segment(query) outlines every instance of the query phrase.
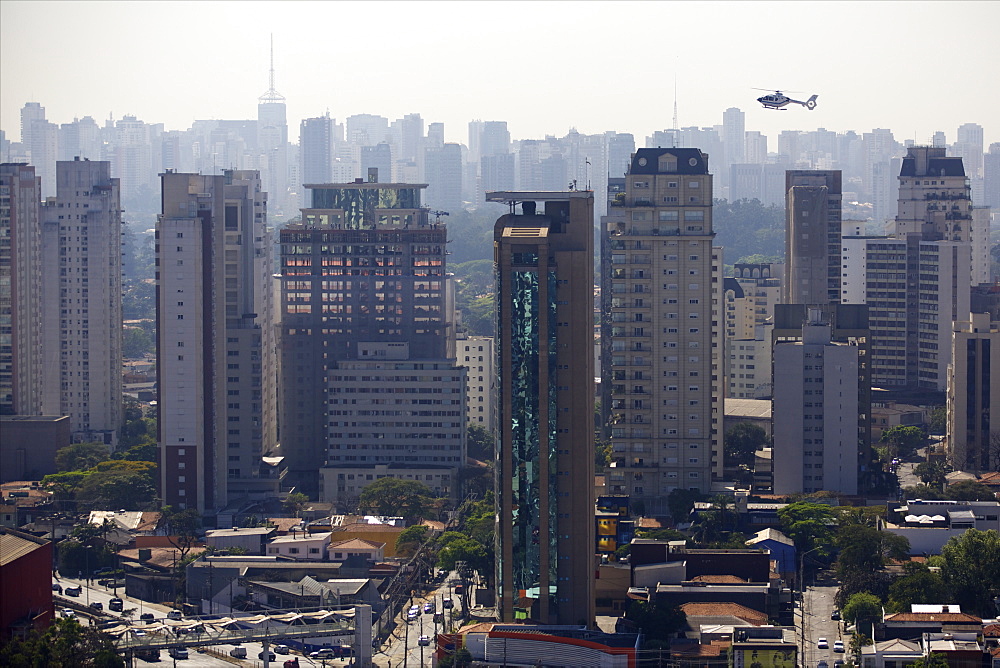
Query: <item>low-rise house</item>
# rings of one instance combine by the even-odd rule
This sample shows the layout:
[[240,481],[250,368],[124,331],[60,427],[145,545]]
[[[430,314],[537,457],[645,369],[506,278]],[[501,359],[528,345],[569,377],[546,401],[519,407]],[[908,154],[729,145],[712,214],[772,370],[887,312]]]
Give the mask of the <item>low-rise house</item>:
[[1000,502],[987,501],[908,500],[905,505],[893,509],[895,521],[882,523],[881,528],[892,533],[907,538],[910,544],[910,555],[939,554],[942,546],[951,538],[961,536],[969,529],[986,530],[1000,530]]
[[923,657],[921,642],[895,638],[879,642],[861,648],[861,668],[903,668],[912,664]]
[[434,657],[439,661],[462,647],[469,651],[474,661],[492,665],[543,665],[555,668],[577,668],[581,666],[600,666],[604,668],[629,668],[634,666],[641,636],[636,633],[618,633],[612,634],[591,630],[583,626],[549,626],[506,624],[487,622],[466,627],[453,634],[438,633]]
[[372,605],[374,615],[380,614],[384,607],[381,595],[378,590],[379,582],[371,579],[336,579],[321,581],[309,576],[305,576],[298,581],[282,582],[263,580],[249,580],[247,584],[248,596],[252,601],[261,607],[275,609],[291,609],[344,606],[349,607],[358,604]]
[[876,626],[877,639],[887,640],[895,638],[913,640],[919,639],[926,633],[950,634],[959,633],[979,633],[982,629],[982,619],[978,616],[962,612],[959,605],[911,604],[911,612],[905,612],[884,614],[882,623]]
[[210,530],[206,532],[205,541],[206,545],[216,550],[228,550],[236,547],[249,555],[264,555],[266,546],[269,540],[276,535],[276,529],[272,527],[260,527],[248,528],[234,527],[230,529]]
[[265,553],[269,556],[280,556],[303,560],[325,561],[328,557],[331,532],[310,534],[294,533],[290,535],[274,537],[267,544]]
[[750,668],[758,666],[797,666],[798,645],[794,628],[772,627],[764,626],[748,628],[735,628],[733,640],[730,652],[732,659],[730,666],[734,668]]
[[385,543],[354,538],[330,543],[328,550],[330,560],[337,561],[342,561],[354,556],[360,556],[371,562],[379,562],[385,559]]
[[976,632],[968,632],[964,633],[927,633],[923,635],[922,643],[924,656],[929,656],[933,654],[940,654],[951,668],[982,668],[984,661],[989,655],[984,653],[983,645],[979,641]]
[[777,529],[766,528],[757,532],[752,539],[746,541],[747,545],[754,548],[763,548],[768,550],[775,565],[775,570],[785,581],[790,583],[796,581],[797,564],[795,542]]

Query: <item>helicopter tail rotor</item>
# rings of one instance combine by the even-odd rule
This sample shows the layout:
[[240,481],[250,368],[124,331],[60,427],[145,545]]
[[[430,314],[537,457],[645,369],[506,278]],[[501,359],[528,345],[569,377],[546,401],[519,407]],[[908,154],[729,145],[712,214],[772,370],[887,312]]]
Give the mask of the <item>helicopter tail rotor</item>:
[[818,95],[813,94],[806,102],[805,105],[809,110],[814,110],[817,105],[817,101]]

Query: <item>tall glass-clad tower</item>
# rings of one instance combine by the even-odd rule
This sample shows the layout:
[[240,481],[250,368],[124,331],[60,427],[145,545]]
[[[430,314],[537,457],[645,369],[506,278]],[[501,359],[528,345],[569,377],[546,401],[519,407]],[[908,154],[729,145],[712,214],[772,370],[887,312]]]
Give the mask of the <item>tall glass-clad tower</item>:
[[509,203],[512,212],[499,218],[493,231],[497,290],[498,445],[497,458],[497,573],[499,614],[502,620],[528,619],[547,624],[593,624],[595,532],[593,518],[593,411],[594,401],[593,306],[593,193],[579,192],[489,192],[488,200]]

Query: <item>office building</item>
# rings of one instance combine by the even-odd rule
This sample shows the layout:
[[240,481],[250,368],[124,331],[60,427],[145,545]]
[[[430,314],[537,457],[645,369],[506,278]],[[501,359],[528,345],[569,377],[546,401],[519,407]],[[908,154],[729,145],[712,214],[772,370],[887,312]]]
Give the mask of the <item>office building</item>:
[[1000,428],[992,423],[991,414],[1000,414],[1000,355],[993,356],[993,347],[1000,349],[1000,323],[993,321],[987,313],[970,313],[969,320],[954,323],[952,357],[948,370],[947,411],[947,435],[946,444],[949,461],[956,470],[983,472],[1000,470]]
[[41,344],[42,302],[41,296],[42,248],[40,216],[40,184],[33,165],[0,163],[0,415],[41,415],[43,411],[42,371],[44,358]]
[[840,297],[841,209],[841,172],[837,170],[788,170],[786,174],[786,260],[784,281],[787,303],[819,305],[838,302]]
[[771,331],[776,304],[782,303],[782,285],[783,265],[768,263],[761,264],[737,263],[734,267],[734,277],[724,279],[725,306],[725,348],[727,356],[724,372],[726,379],[726,396],[733,398],[762,399],[771,397]]
[[427,204],[433,209],[457,213],[462,209],[463,164],[461,146],[455,143],[446,143],[441,148],[427,149],[425,157],[425,173],[428,186],[424,198]]
[[257,171],[232,171],[216,176],[168,172],[161,176],[163,209],[157,225],[157,379],[159,390],[159,433],[161,486],[164,504],[180,508],[196,508],[209,518],[233,501],[247,498],[262,499],[278,492],[276,394],[276,381],[271,234],[267,224],[266,194]]
[[984,204],[992,209],[995,213],[1000,213],[1000,142],[990,144],[988,153],[984,154],[983,178],[984,190]]
[[108,161],[73,160],[56,162],[56,195],[42,206],[42,344],[46,363],[42,371],[44,415],[70,415],[72,438],[77,441],[96,441],[115,446],[122,421],[122,327],[121,238],[122,228],[119,180],[110,177],[111,165]]
[[[351,443],[367,451],[360,455],[335,433],[362,433],[358,428],[342,432],[332,411],[360,411],[353,405],[370,397],[341,393],[334,396],[324,389],[342,385],[330,376],[358,375],[359,394],[370,386],[356,370],[348,375],[343,367],[385,359],[383,368],[363,375],[381,375],[397,365],[437,365],[435,374],[420,373],[419,385],[385,385],[379,390],[398,389],[409,405],[411,398],[427,402],[425,410],[457,412],[459,416],[441,415],[437,421],[465,423],[460,393],[443,404],[442,385],[432,377],[452,374],[444,368],[455,366],[451,299],[445,271],[446,225],[430,219],[421,204],[421,190],[427,186],[370,181],[345,184],[306,184],[313,206],[302,211],[302,222],[284,227],[281,232],[281,381],[282,449],[290,483],[316,499],[320,494],[319,470],[328,466],[324,478],[341,473],[335,469],[391,463],[443,463],[454,469],[464,464],[464,430],[459,450],[434,451],[434,438],[407,443],[392,441],[393,448],[376,448],[373,442]],[[365,425],[373,427],[389,419],[364,415]]]
[[809,493],[829,489],[849,496],[858,493],[859,438],[856,430],[844,427],[857,423],[859,413],[865,412],[859,404],[859,374],[860,352],[859,347],[833,341],[831,325],[823,317],[819,309],[808,309],[808,321],[802,323],[800,340],[778,341],[773,349],[774,383],[772,404],[774,468],[773,492],[777,494]]
[[595,612],[595,531],[593,517],[594,436],[593,425],[594,388],[593,335],[593,195],[589,192],[493,192],[488,200],[510,204],[511,213],[498,218],[493,232],[497,285],[497,352],[498,366],[497,431],[499,439],[497,467],[497,608],[501,621],[525,618],[548,624],[593,623]]
[[712,247],[712,175],[708,172],[707,156],[698,149],[640,149],[633,157],[623,193],[614,195],[602,227],[608,258],[602,278],[602,292],[610,303],[601,339],[610,342],[610,374],[601,383],[610,385],[612,464],[609,474],[610,493],[626,494],[643,503],[647,514],[667,514],[666,497],[673,489],[695,489],[707,493],[714,475],[722,475],[721,436],[717,421],[721,409],[723,374],[722,344],[724,309],[721,250]]
[[334,152],[334,120],[327,115],[319,117],[303,119],[300,124],[300,133],[299,137],[301,169],[300,176],[302,183],[323,183],[330,182],[332,175],[332,163]]
[[283,212],[289,170],[288,135],[286,108],[286,98],[276,90],[273,47],[272,38],[268,89],[258,98],[256,132],[262,190],[270,194],[270,210],[272,215]]

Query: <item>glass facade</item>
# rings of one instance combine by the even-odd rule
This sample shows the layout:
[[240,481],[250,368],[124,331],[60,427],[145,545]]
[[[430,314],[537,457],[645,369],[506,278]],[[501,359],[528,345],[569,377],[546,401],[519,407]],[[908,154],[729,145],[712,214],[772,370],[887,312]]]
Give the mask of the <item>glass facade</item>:
[[[344,225],[348,229],[374,228],[380,220],[375,211],[381,209],[420,210],[420,186],[398,188],[312,188],[312,209],[343,210],[345,213]],[[389,224],[394,221],[383,214],[381,218],[382,225]],[[392,217],[402,224],[409,216],[396,216]]]

